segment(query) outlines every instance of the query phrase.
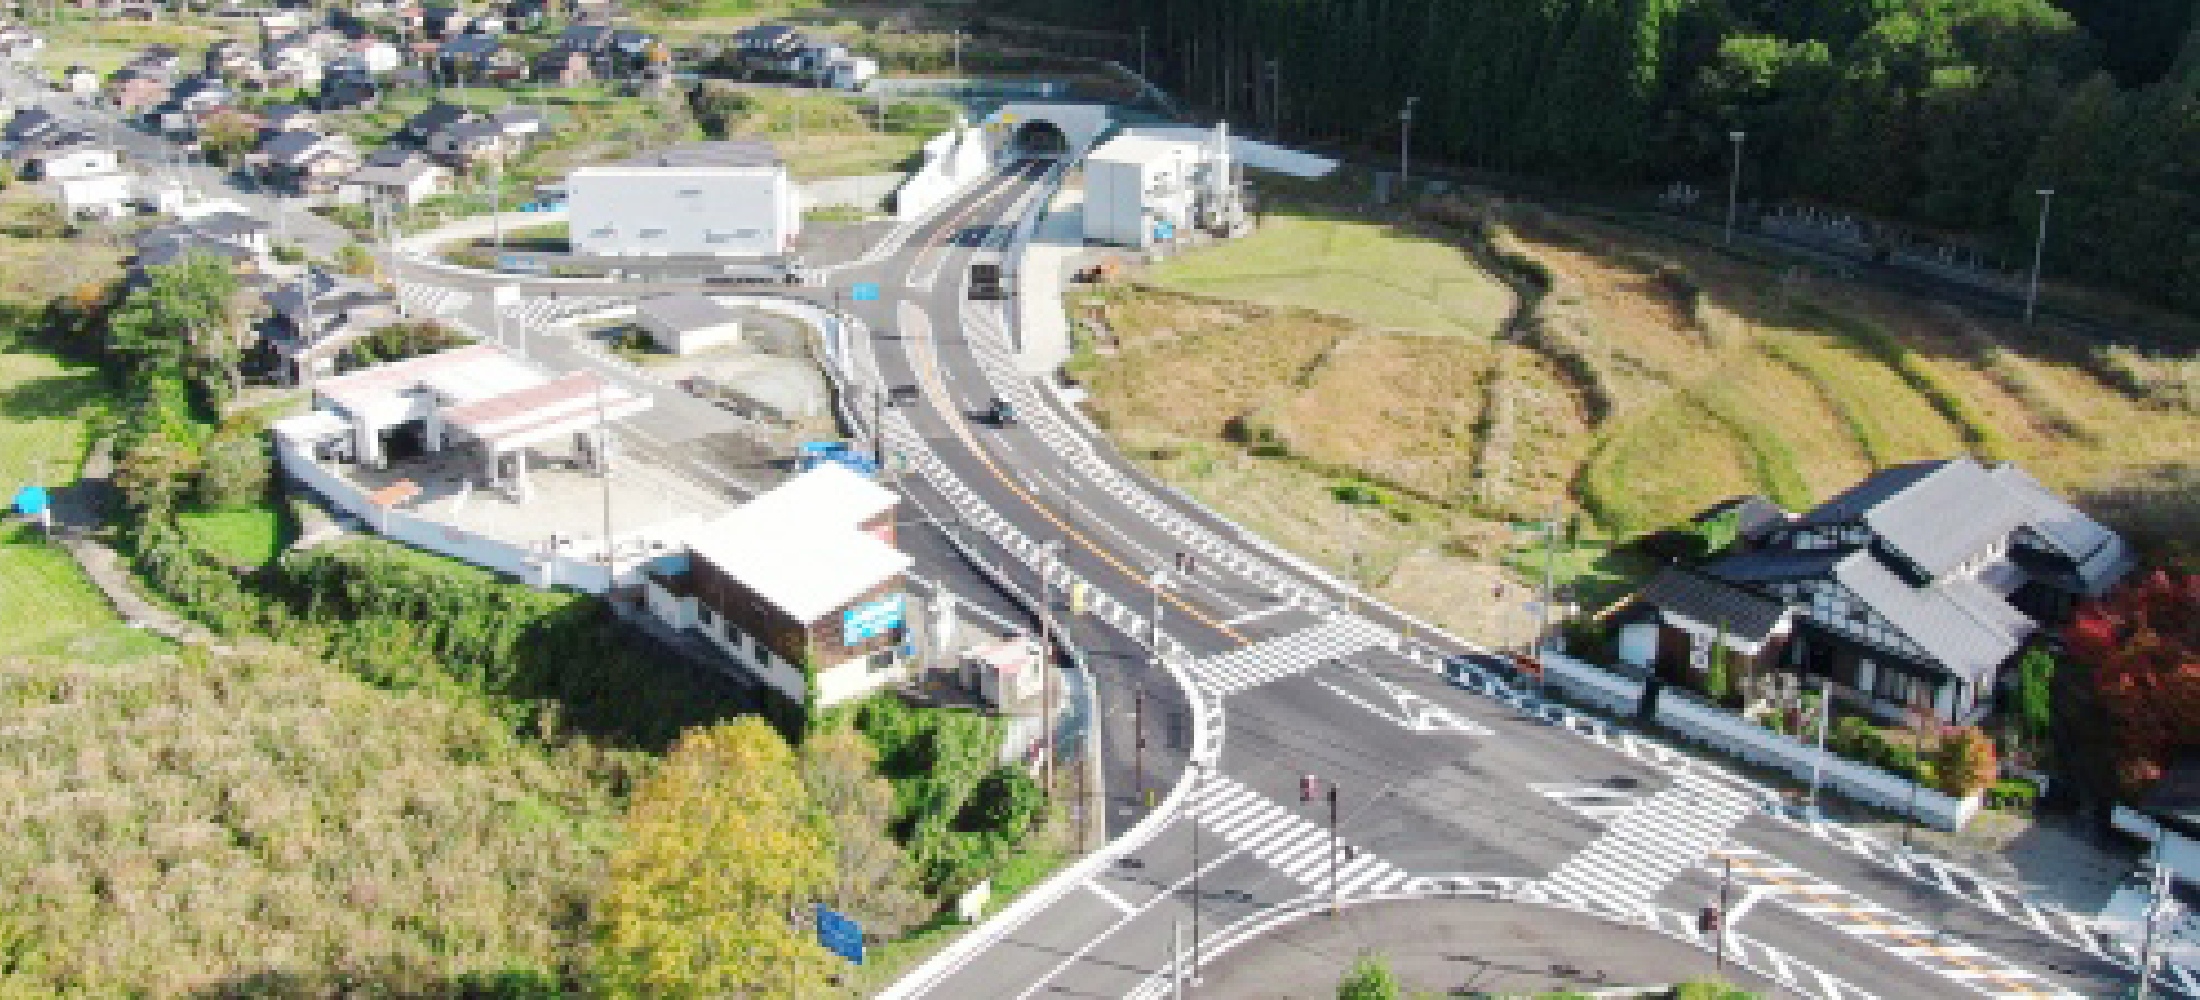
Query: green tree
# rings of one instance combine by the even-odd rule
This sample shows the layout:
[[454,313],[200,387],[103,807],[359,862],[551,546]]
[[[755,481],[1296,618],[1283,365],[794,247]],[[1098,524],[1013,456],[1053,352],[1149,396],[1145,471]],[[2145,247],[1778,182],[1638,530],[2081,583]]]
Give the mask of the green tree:
[[749,717],[685,733],[655,774],[637,787],[628,812],[624,846],[613,856],[605,891],[596,905],[597,985],[606,996],[625,997],[791,996],[806,991],[822,995],[833,960],[799,924],[800,910],[832,886],[831,832],[811,804],[793,752],[775,730],[759,718]]
[[893,937],[925,916],[930,904],[915,891],[903,850],[888,834],[895,816],[892,785],[876,773],[877,752],[869,741],[851,728],[830,728],[809,736],[802,748],[802,778],[812,803],[831,826],[834,869],[832,886],[824,899],[837,910],[853,915],[871,932]]
[[263,496],[272,477],[272,463],[264,443],[255,435],[230,433],[218,435],[209,441],[202,451],[196,484],[195,498],[201,506],[212,509],[231,509],[250,506]]
[[346,242],[337,251],[336,263],[344,273],[359,277],[373,278],[379,276],[379,268],[372,254],[361,244],[354,242]]
[[1387,959],[1379,954],[1362,954],[1355,962],[1340,982],[1336,993],[1338,1000],[1399,1000],[1403,995],[1402,987],[1390,968]]
[[971,795],[968,810],[975,814],[976,825],[983,832],[995,833],[1012,841],[1020,839],[1028,833],[1045,808],[1044,792],[1036,781],[1020,767],[1004,764],[995,768],[980,781]]
[[2026,651],[2019,663],[2020,680],[2018,692],[2020,731],[2030,746],[2043,746],[2050,737],[2053,718],[2053,693],[2056,662],[2052,654],[2042,647],[2036,646]]
[[243,114],[232,111],[211,116],[199,129],[199,140],[202,148],[216,163],[233,164],[242,156],[257,146],[259,139],[257,126]]

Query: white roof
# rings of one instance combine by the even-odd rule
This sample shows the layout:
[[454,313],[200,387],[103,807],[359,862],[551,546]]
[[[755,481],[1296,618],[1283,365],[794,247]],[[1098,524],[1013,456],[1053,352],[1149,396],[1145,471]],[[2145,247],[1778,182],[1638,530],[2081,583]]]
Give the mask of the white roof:
[[1109,140],[1092,151],[1087,157],[1088,161],[1143,163],[1180,158],[1188,162],[1197,162],[1201,157],[1201,145],[1197,138],[1189,141],[1172,137],[1135,134],[1123,134]]
[[517,392],[547,383],[550,379],[525,361],[492,345],[476,344],[411,358],[320,381],[316,392],[350,410],[402,397],[424,383],[455,405]]
[[316,410],[277,421],[271,428],[275,435],[299,443],[308,443],[327,440],[351,433],[351,423],[335,413],[324,410]]
[[881,539],[858,529],[859,524],[894,507],[895,495],[853,471],[827,463],[698,528],[689,539],[690,550],[800,622],[814,622],[909,568],[913,560]]
[[[1229,150],[1232,158],[1246,167],[1303,178],[1324,177],[1338,167],[1338,161],[1332,158],[1243,137],[1232,132],[1229,137]],[[1191,126],[1142,126],[1126,127],[1109,145],[1131,138],[1170,140],[1181,142],[1204,143],[1212,136],[1212,130]]]

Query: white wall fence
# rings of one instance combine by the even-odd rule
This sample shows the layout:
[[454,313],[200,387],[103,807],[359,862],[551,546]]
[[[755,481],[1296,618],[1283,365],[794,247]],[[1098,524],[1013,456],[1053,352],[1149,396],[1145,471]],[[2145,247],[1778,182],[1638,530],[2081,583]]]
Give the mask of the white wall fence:
[[991,166],[983,130],[975,127],[949,129],[925,143],[923,149],[922,164],[894,194],[894,218],[904,221],[917,219],[952,196],[964,186],[986,175]]
[[[386,537],[515,577],[533,586],[566,586],[597,595],[609,591],[611,574],[603,564],[490,537],[400,511],[381,508],[369,502],[363,491],[315,462],[300,444],[277,434],[277,454],[284,470],[335,508],[359,518],[373,530]],[[640,560],[625,565],[626,576],[639,576]]]
[[828,178],[802,183],[799,188],[802,207],[846,206],[871,211],[881,210],[895,190],[904,183],[907,175],[900,173],[875,174]]
[[[1980,794],[1957,798],[1879,768],[1846,759],[1797,739],[1774,732],[1668,685],[1659,694],[1653,721],[1685,739],[1753,764],[1779,770],[1801,780],[1808,780],[1817,759],[1822,784],[1850,798],[1900,814],[1914,813],[1919,822],[1943,830],[1955,830],[1969,821],[1981,806]],[[1624,717],[1633,717],[1640,700],[1643,682],[1555,652],[1546,652],[1542,658],[1547,670],[1546,682],[1576,699]]]

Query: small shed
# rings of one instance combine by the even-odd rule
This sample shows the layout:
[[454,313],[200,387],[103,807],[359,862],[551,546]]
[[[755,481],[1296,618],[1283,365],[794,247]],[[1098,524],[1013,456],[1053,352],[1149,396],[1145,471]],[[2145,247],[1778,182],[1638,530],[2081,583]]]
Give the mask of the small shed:
[[1019,635],[966,650],[961,659],[959,677],[964,688],[978,693],[988,704],[998,709],[1009,709],[1039,694],[1042,682],[1042,649],[1037,641]]
[[687,354],[717,346],[738,343],[741,327],[734,312],[711,298],[700,294],[682,293],[647,298],[637,303],[636,312],[637,322],[661,347],[675,354]]

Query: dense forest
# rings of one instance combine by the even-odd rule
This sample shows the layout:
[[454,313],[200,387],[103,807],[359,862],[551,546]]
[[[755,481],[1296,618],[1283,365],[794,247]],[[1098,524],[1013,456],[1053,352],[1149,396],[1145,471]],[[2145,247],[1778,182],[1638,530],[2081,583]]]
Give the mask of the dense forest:
[[1392,144],[1405,98],[1417,96],[1413,148],[1461,165],[1583,184],[1724,184],[1732,130],[1746,131],[1745,197],[1794,199],[1848,208],[1942,232],[1972,234],[2025,260],[2043,186],[2056,189],[2051,270],[2125,288],[2189,311],[2200,304],[2200,47],[2191,0],[1431,0],[1139,0],[1106,6],[1050,0],[994,0],[1004,10],[1145,34],[1147,64],[1162,85],[1231,119],[1264,127],[1278,119],[1287,138]]

